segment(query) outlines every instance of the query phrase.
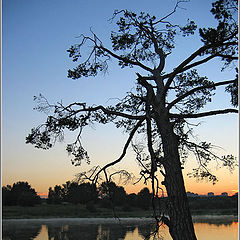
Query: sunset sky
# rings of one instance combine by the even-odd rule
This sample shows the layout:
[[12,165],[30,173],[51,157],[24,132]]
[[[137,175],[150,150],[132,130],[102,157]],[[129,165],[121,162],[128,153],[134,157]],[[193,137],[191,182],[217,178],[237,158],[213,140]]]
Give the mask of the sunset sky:
[[[67,78],[67,70],[76,66],[68,56],[67,49],[73,44],[78,43],[78,37],[81,33],[88,35],[91,28],[106,45],[110,47],[109,37],[112,30],[117,28],[109,21],[115,9],[127,9],[138,12],[143,11],[160,17],[166,15],[174,8],[176,1],[151,0],[147,1],[139,0],[123,0],[119,1],[105,0],[100,1],[66,0],[3,0],[2,17],[2,143],[2,185],[12,184],[18,181],[28,181],[39,194],[46,194],[50,186],[61,184],[73,179],[75,174],[88,169],[92,166],[115,160],[120,155],[127,136],[112,125],[89,127],[84,130],[82,137],[83,146],[87,149],[91,159],[90,167],[85,163],[78,167],[71,166],[70,158],[65,150],[66,144],[73,141],[73,134],[67,134],[63,143],[57,143],[55,147],[47,151],[37,149],[30,145],[25,145],[25,138],[32,128],[42,123],[46,119],[46,115],[33,110],[34,105],[33,96],[43,94],[52,103],[62,100],[66,104],[75,101],[106,105],[111,104],[111,98],[121,98],[134,86],[136,77],[136,69],[120,69],[114,62],[110,65],[108,74],[86,79],[72,80]],[[202,124],[195,129],[195,134],[203,141],[209,141],[222,148],[215,149],[219,155],[233,154],[238,157],[238,114],[229,114],[213,117],[206,117],[198,121]],[[212,170],[219,178],[219,182],[215,186],[204,181],[198,182],[194,179],[189,179],[186,175],[196,164],[195,160],[190,155],[184,172],[187,191],[203,194],[210,192],[220,194],[227,191],[230,196],[238,190],[238,169],[231,173],[226,169],[219,169],[213,164]],[[216,22],[210,13],[211,1],[207,0],[191,0],[190,2],[182,4],[180,9],[170,18],[178,24],[186,23],[187,18],[194,20],[199,27],[215,26]],[[192,52],[200,47],[201,43],[196,32],[196,36],[176,39],[176,48],[173,55],[167,58],[165,72],[170,71]],[[200,73],[209,77],[209,80],[231,80],[235,75],[234,69],[228,69],[223,72],[220,71],[220,62],[214,61],[209,65],[204,65],[198,69]],[[229,107],[230,97],[224,91],[224,87],[217,91],[212,103],[205,108],[208,110]],[[127,155],[115,169],[125,168],[137,175],[139,171],[133,152],[130,148]],[[144,187],[141,182],[137,186],[128,185],[124,187],[128,192],[137,192]]]

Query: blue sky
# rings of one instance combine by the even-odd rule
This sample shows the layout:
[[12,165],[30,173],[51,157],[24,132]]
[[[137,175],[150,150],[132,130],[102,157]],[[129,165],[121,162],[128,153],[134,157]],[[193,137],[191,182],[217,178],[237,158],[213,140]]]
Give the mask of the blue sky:
[[[139,12],[144,11],[160,17],[165,15],[172,10],[176,2],[172,0],[167,1],[159,0],[139,1],[135,0],[129,1],[114,1],[108,0],[102,1],[64,0],[3,0],[2,21],[2,106],[2,162],[3,184],[10,184],[21,179],[27,181],[40,192],[47,191],[48,187],[70,180],[81,169],[71,166],[70,159],[65,151],[65,145],[72,135],[68,135],[64,143],[57,144],[55,148],[48,151],[38,150],[31,146],[25,144],[25,139],[31,128],[43,122],[47,116],[33,110],[34,105],[33,96],[41,93],[51,102],[62,101],[67,104],[73,101],[85,101],[91,104],[101,104],[106,105],[111,103],[110,98],[121,97],[134,86],[136,69],[119,69],[113,62],[110,66],[108,74],[99,76],[95,78],[83,79],[75,81],[67,78],[67,70],[75,65],[68,56],[66,50],[73,44],[78,42],[77,35],[90,33],[90,26],[108,47],[110,32],[116,27],[108,21],[116,9],[128,9]],[[89,151],[93,163],[110,161],[119,156],[126,137],[122,132],[110,125],[102,127],[97,126],[95,130],[87,128],[83,136],[83,143]],[[223,147],[227,152],[237,153],[237,116],[229,115],[215,118],[203,118],[203,124],[195,131],[202,139],[210,140],[215,144]],[[194,19],[199,26],[211,25],[216,23],[209,12],[211,1],[205,0],[201,1],[193,0],[181,5],[185,9],[179,9],[172,19],[179,24],[185,22],[187,18]],[[169,71],[179,63],[194,50],[201,46],[197,36],[177,41],[175,54],[167,59],[166,71]],[[208,76],[212,80],[224,80],[231,79],[235,74],[228,70],[222,73],[219,70],[219,62],[215,61],[211,66],[205,65],[200,68],[199,72]],[[223,108],[229,105],[229,96],[225,96],[224,91],[219,91],[219,96],[214,97],[214,103],[210,104],[206,109]],[[131,151],[123,163],[131,169],[133,161]],[[107,151],[109,146],[111,142],[111,151]],[[236,180],[236,173],[233,178]],[[84,165],[83,169],[88,166]]]

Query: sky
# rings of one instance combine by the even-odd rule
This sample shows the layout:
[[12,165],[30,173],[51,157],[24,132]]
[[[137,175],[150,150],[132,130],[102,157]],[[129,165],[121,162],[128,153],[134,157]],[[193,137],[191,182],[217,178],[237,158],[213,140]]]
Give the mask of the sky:
[[[166,15],[174,8],[176,1],[150,0],[115,1],[107,0],[100,1],[92,0],[87,1],[79,0],[40,0],[2,0],[2,185],[12,184],[18,181],[28,181],[39,194],[46,194],[49,187],[62,184],[74,178],[75,174],[84,171],[90,167],[100,163],[102,165],[117,158],[120,154],[128,136],[112,125],[89,127],[84,130],[82,137],[83,146],[87,149],[91,159],[91,165],[83,164],[78,167],[71,166],[70,158],[65,150],[67,143],[73,141],[73,134],[67,134],[64,142],[56,144],[52,149],[46,151],[37,149],[30,145],[25,144],[25,139],[32,127],[36,127],[45,121],[46,115],[33,110],[35,104],[32,97],[41,93],[52,103],[62,101],[66,104],[76,101],[82,101],[91,104],[101,104],[106,105],[111,103],[111,98],[120,98],[135,85],[136,69],[120,69],[114,61],[110,64],[109,71],[106,75],[100,75],[94,78],[85,78],[78,80],[67,79],[67,70],[76,66],[68,56],[67,49],[72,45],[78,43],[80,34],[90,35],[90,27],[107,46],[111,46],[109,39],[111,31],[116,29],[114,24],[109,21],[115,9],[127,9],[138,12],[145,11],[160,17]],[[215,145],[223,147],[216,153],[224,155],[230,153],[238,157],[238,116],[233,114],[204,118],[200,120],[201,125],[195,129],[195,133],[201,140],[210,141]],[[199,182],[193,179],[189,179],[186,175],[194,166],[195,162],[191,158],[187,161],[188,166],[184,172],[186,188],[189,191],[204,194],[211,191],[218,195],[225,191],[232,195],[238,188],[238,170],[231,174],[225,169],[217,169],[215,164],[212,168],[219,178],[219,182],[215,185],[205,182]],[[170,18],[178,24],[185,23],[188,18],[195,21],[199,27],[214,25],[216,22],[209,12],[211,5],[211,1],[207,0],[200,1],[192,0],[185,4]],[[165,72],[170,71],[192,52],[200,47],[201,43],[197,35],[186,39],[177,39],[174,54],[167,58]],[[225,80],[232,79],[235,75],[231,68],[221,73],[218,60],[209,65],[204,65],[199,68],[199,73],[206,75],[212,80]],[[212,102],[205,110],[228,107],[230,98],[221,88],[217,93]],[[139,171],[132,150],[129,150],[121,164],[116,169],[126,168],[135,174]],[[137,192],[145,186],[141,184],[134,186],[130,184],[124,187],[129,192]]]

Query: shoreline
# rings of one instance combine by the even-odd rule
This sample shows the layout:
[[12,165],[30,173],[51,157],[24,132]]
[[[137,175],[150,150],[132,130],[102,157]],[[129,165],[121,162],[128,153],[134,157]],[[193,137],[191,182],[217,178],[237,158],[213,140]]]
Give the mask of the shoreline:
[[[92,224],[117,223],[122,222],[126,223],[143,222],[149,223],[155,221],[154,218],[148,217],[144,217],[116,218],[112,217],[102,218],[97,217],[83,218],[58,218],[54,217],[56,218],[25,218],[21,218],[15,219],[17,218],[7,219],[2,219],[3,224],[4,223],[31,223],[29,222],[37,223],[41,222],[48,223],[54,223],[52,222],[61,223],[65,223],[63,222],[72,223],[88,224]],[[238,222],[238,216],[234,215],[193,215],[192,218],[194,223],[209,223],[234,222]]]

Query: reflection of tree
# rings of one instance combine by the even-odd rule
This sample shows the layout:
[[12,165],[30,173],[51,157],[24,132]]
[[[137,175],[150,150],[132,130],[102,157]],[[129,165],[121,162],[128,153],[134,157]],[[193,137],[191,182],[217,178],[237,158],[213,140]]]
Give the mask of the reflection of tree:
[[98,235],[96,239],[99,240],[104,240],[121,239],[125,239],[127,232],[131,231],[132,233],[136,227],[132,225],[132,226],[120,224],[113,224],[109,225],[110,224],[106,225],[99,225],[98,231]]
[[[126,238],[127,233],[132,232],[137,228],[138,230],[139,237],[141,237],[145,240],[152,239],[154,230],[154,224],[132,224],[134,223],[126,224],[127,223],[121,224],[121,222],[118,224],[81,224],[69,225],[61,223],[60,224],[52,223],[47,224],[48,234],[48,240],[77,240],[81,239],[88,240],[88,239],[95,240],[117,240]],[[3,223],[3,240],[32,240],[36,238],[39,234],[42,228],[42,224],[32,223],[20,223]],[[228,226],[230,227],[234,222],[229,220],[219,221],[215,220],[215,222],[203,223],[197,223],[200,224],[214,225],[219,227]],[[164,239],[159,232],[154,239]]]
[[205,220],[196,220],[193,222],[201,224],[215,225],[219,227],[223,225],[226,226],[230,226],[232,225],[234,221],[230,219],[216,219],[212,218],[214,219],[208,219],[207,221]]
[[156,227],[156,225],[152,224],[145,224],[143,225],[139,224],[138,227],[138,232],[139,236],[143,237],[144,240],[150,240],[148,239],[159,240],[164,240],[164,237],[163,237],[161,232],[159,228],[158,230]]
[[57,226],[49,224],[47,227],[48,229],[48,239],[59,240],[64,239],[68,240],[69,238],[67,236],[68,228],[64,226]]
[[137,227],[136,225],[129,225],[125,226],[127,227],[127,232],[134,232]]
[[57,226],[53,224],[49,224],[48,227],[48,239],[55,240],[66,240],[89,239],[97,239],[98,230],[98,226],[94,224],[95,225],[63,225]]
[[222,223],[224,222],[219,223],[221,222],[211,223],[207,223],[210,225],[214,225],[218,227],[222,227],[222,225],[226,226],[230,226],[234,223],[231,221],[225,221],[227,222]]
[[36,238],[40,232],[41,230],[41,224],[24,224],[12,223],[10,224],[3,224],[3,229],[2,227],[3,233],[3,239],[20,240],[31,240]]
[[151,235],[152,231],[153,233],[155,229],[154,226],[155,228],[154,224],[148,225],[143,225],[139,224],[138,229],[139,235],[143,237],[145,239],[149,239],[147,238]]
[[84,239],[84,240],[91,239],[95,240],[97,237],[98,229],[98,225],[94,224],[95,225],[90,224],[92,225],[83,225],[81,226],[77,225],[69,226],[69,240]]

